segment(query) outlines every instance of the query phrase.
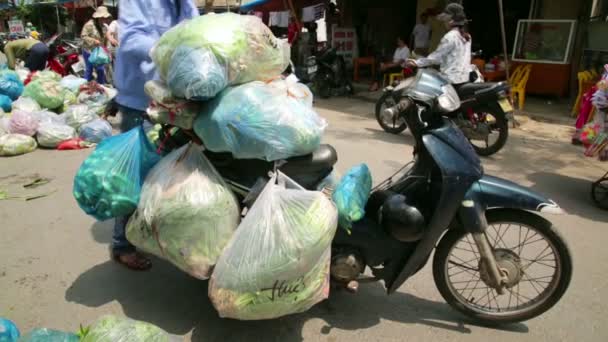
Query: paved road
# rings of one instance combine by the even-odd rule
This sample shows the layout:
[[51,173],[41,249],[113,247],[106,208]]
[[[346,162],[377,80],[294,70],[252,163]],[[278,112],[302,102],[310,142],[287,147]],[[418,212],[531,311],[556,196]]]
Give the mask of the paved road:
[[[605,341],[608,337],[608,326],[604,323],[608,309],[608,252],[605,247],[608,236],[608,213],[594,208],[588,197],[589,182],[602,174],[604,166],[582,158],[579,149],[568,145],[568,130],[563,127],[531,122],[514,132],[505,150],[494,158],[484,160],[486,172],[514,180],[544,193],[557,201],[568,211],[568,215],[551,218],[569,242],[574,256],[574,278],[570,289],[562,301],[552,310],[539,318],[499,330],[478,326],[452,310],[444,303],[434,286],[429,266],[391,296],[386,296],[381,284],[364,285],[356,296],[339,292],[307,313],[271,321],[245,322],[219,319],[207,298],[207,283],[190,278],[165,262],[154,258],[154,269],[146,273],[132,273],[108,260],[111,222],[97,223],[79,210],[71,195],[71,183],[77,167],[90,151],[57,152],[40,150],[25,156],[0,159],[0,184],[10,180],[5,176],[38,173],[55,179],[43,189],[58,189],[52,196],[33,201],[0,201],[0,316],[11,317],[25,331],[36,326],[75,331],[80,323],[88,324],[102,314],[113,313],[151,322],[176,335],[183,335],[195,341],[405,341],[488,341],[558,341]],[[337,168],[343,171],[353,164],[365,161],[371,166],[375,181],[381,180],[410,159],[412,139],[408,133],[398,136],[388,135],[381,131],[371,116],[371,104],[355,100],[336,99],[317,103],[319,110],[331,123],[324,140],[336,147],[341,157]]]

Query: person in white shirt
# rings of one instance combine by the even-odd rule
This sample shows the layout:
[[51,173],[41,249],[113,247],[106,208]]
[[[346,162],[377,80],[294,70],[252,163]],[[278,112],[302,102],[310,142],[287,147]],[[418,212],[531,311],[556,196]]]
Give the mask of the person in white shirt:
[[406,62],[410,56],[410,51],[403,36],[399,36],[397,39],[397,48],[394,53],[392,62],[381,63],[378,69],[380,72],[377,73],[377,77],[370,87],[369,91],[374,91],[378,90],[380,84],[383,80],[386,74],[402,72]]
[[425,11],[420,17],[420,22],[414,28],[411,37],[410,41],[413,49],[417,55],[421,56],[425,56],[428,54],[430,45],[432,31],[430,23],[428,23],[428,15]]
[[106,36],[109,48],[115,48],[119,45],[118,34],[118,22],[117,20],[113,20],[106,28]]

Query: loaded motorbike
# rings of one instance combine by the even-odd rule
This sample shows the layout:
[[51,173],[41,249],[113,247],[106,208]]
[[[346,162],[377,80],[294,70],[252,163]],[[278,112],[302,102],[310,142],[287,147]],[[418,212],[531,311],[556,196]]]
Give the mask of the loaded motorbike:
[[[396,104],[386,109],[387,114],[405,120],[415,139],[414,160],[373,189],[366,207],[366,215],[348,230],[339,227],[333,241],[330,274],[333,285],[355,292],[362,283],[383,281],[389,295],[396,291],[427,264],[434,249],[432,265],[434,281],[444,299],[457,310],[486,324],[502,324],[523,321],[540,315],[555,305],[565,293],[570,283],[573,265],[567,244],[549,220],[539,214],[559,214],[563,212],[556,203],[515,183],[485,174],[479,158],[459,128],[444,116],[462,106],[454,88],[434,70],[419,70],[416,77],[401,86]],[[269,173],[281,171],[309,190],[316,190],[321,182],[331,173],[337,161],[335,148],[323,144],[315,153],[278,162],[235,159],[228,153],[205,152],[207,157],[247,207],[251,206],[269,178]],[[183,142],[178,140],[179,134],[160,136],[163,141],[177,145],[188,142],[188,137],[204,145],[203,141],[190,133],[182,134]],[[364,274],[366,269],[371,270],[371,277]]]
[[336,49],[332,48],[327,48],[319,53],[315,58],[316,67],[310,66],[313,69],[317,69],[313,79],[313,92],[322,98],[327,98],[334,96],[353,95],[354,89],[348,78],[344,58],[337,53]]
[[[461,106],[450,113],[445,113],[445,117],[454,122],[463,132],[477,153],[482,156],[490,156],[500,151],[507,142],[509,131],[508,122],[512,117],[513,108],[508,96],[509,86],[506,82],[494,83],[473,82],[455,86],[456,93],[461,101]],[[387,133],[398,134],[407,129],[407,124],[404,118],[386,115],[385,109],[394,106],[397,102],[401,95],[401,91],[414,81],[415,73],[413,77],[407,77],[398,83],[387,87],[383,90],[383,94],[376,104],[375,112],[377,121]]]
[[77,67],[80,61],[80,55],[78,46],[75,42],[71,42],[67,40],[59,39],[60,35],[55,35],[46,43],[49,47],[49,53],[47,61],[47,67],[51,70],[59,74],[63,77],[72,74],[81,77],[83,73],[82,70]]

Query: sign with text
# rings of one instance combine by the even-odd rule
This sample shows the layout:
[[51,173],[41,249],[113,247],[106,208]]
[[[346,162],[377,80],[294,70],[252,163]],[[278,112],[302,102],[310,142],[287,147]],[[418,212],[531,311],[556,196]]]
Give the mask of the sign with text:
[[353,64],[353,59],[358,57],[358,53],[357,38],[356,32],[354,28],[344,28],[338,27],[334,24],[332,28],[332,47],[336,49],[337,53],[343,57],[345,61],[349,66]]
[[21,20],[9,20],[8,23],[10,33],[21,33],[21,34],[25,33],[25,31],[23,23]]

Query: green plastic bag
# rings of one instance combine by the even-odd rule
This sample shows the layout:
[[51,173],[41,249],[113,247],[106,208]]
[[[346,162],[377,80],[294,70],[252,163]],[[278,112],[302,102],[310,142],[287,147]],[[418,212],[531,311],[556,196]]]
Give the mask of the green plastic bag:
[[39,79],[31,82],[25,87],[24,96],[30,97],[36,101],[42,108],[57,109],[63,105],[65,96],[63,88],[57,81],[49,79]]
[[81,340],[81,342],[170,342],[170,337],[166,332],[155,325],[141,321],[134,320],[110,315],[106,315],[97,320],[90,328],[86,334]]
[[59,82],[63,78],[59,74],[53,71],[49,70],[45,70],[41,71],[38,71],[33,74],[31,78],[31,81],[38,80],[51,80]]

